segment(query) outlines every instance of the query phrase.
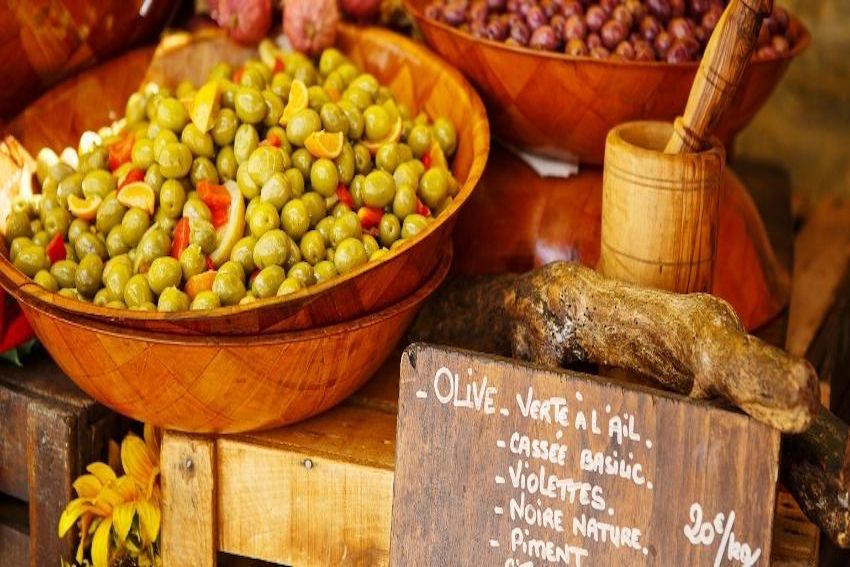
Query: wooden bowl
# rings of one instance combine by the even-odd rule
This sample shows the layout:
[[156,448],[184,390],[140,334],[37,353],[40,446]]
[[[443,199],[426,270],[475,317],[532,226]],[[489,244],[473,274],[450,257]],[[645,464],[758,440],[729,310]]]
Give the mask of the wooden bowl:
[[452,258],[451,243],[442,252],[436,271],[410,296],[380,312],[345,323],[303,331],[242,337],[199,337],[129,330],[114,323],[82,321],[65,312],[33,302],[27,293],[19,293],[17,297],[35,332],[58,365],[81,388],[104,405],[131,418],[165,428],[190,432],[230,433],[270,428],[299,421],[328,409],[355,391],[380,367],[402,337],[423,302],[447,276]]
[[[127,329],[169,333],[230,336],[307,329],[352,319],[393,304],[415,291],[434,270],[460,210],[472,193],[486,165],[490,141],[486,112],[480,100],[463,76],[421,45],[382,29],[340,25],[337,45],[363,69],[372,73],[412,109],[448,117],[458,128],[458,150],[453,162],[453,172],[461,188],[455,200],[424,233],[386,257],[343,276],[285,298],[269,298],[244,306],[227,307],[201,314],[197,312],[170,314],[107,309],[47,292],[15,269],[4,255],[0,257],[0,284],[44,310],[61,311],[68,316],[117,325]],[[58,149],[76,143],[81,131],[101,126],[123,114],[126,99],[145,76],[173,84],[186,77],[199,82],[217,61],[225,59],[237,64],[256,52],[229,41],[220,29],[176,34],[165,38],[156,50],[134,51],[56,87],[29,107],[8,128],[32,153],[47,145]]]
[[[494,145],[490,165],[481,181],[481,187],[464,210],[454,235],[456,258],[453,270],[466,275],[506,272],[520,272],[557,260],[573,260],[595,268],[600,256],[600,231],[602,200],[602,169],[585,167],[579,175],[566,179],[546,179],[539,176],[516,156],[498,145]],[[714,294],[730,302],[747,328],[753,330],[774,318],[788,303],[790,292],[790,274],[777,258],[758,210],[746,189],[730,168],[726,168],[720,194],[717,251],[712,288]]]
[[[424,10],[431,0],[405,0],[405,6],[415,19],[428,45],[470,78],[486,103],[495,135],[507,143],[539,153],[561,157],[573,156],[586,163],[602,164],[606,135],[611,128],[621,123],[640,120],[671,121],[683,111],[699,63],[673,64],[658,62],[641,63],[573,57],[558,53],[533,50],[477,38],[444,24],[425,18]],[[735,99],[723,117],[716,134],[726,145],[751,121],[783,76],[791,60],[802,52],[810,44],[810,34],[800,21],[792,17],[790,25],[794,46],[790,52],[779,57],[752,61],[745,73]]]

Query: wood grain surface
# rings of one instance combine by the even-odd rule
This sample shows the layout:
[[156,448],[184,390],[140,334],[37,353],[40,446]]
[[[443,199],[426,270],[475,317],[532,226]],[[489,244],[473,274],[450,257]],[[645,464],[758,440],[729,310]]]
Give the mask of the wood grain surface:
[[[289,296],[259,300],[247,306],[224,307],[209,313],[188,312],[173,314],[110,309],[76,301],[45,291],[23,275],[0,254],[0,283],[8,288],[17,288],[26,301],[44,310],[60,311],[69,317],[118,325],[124,328],[177,334],[234,336],[307,329],[348,321],[394,304],[418,289],[438,265],[460,209],[472,194],[487,161],[490,139],[487,117],[480,100],[465,78],[423,46],[386,30],[342,25],[339,30],[337,46],[357,64],[392,89],[397,99],[413,111],[423,110],[433,116],[446,116],[458,127],[458,150],[451,167],[461,189],[451,205],[419,236],[379,261],[372,262],[347,274]],[[243,61],[254,52],[227,40],[222,31],[205,29],[192,34],[180,33],[165,37],[153,56],[150,50],[131,52],[51,90],[8,126],[8,132],[16,136],[33,153],[46,144],[59,150],[67,144],[76,145],[80,132],[103,125],[122,115],[126,99],[144,77],[172,84],[185,77],[199,82],[218,60]],[[103,101],[94,106],[92,100]]]
[[[625,122],[640,120],[658,120],[671,122],[683,112],[699,63],[670,64],[659,62],[640,63],[572,57],[559,53],[538,51],[475,38],[464,32],[424,17],[423,10],[431,0],[405,0],[405,5],[414,17],[428,45],[446,60],[450,61],[466,74],[478,89],[487,106],[494,133],[511,144],[545,154],[577,157],[582,163],[599,164],[603,162],[605,137],[610,129]],[[722,120],[715,135],[726,145],[746,127],[771,94],[783,76],[790,62],[807,48],[811,38],[804,25],[793,16],[789,25],[794,42],[794,48],[781,57],[754,61],[747,69],[729,111]]]
[[[733,539],[769,564],[779,451],[779,433],[742,415],[657,392],[616,385],[570,371],[551,371],[485,355],[417,344],[409,347],[402,359],[391,553],[391,564],[403,565],[422,558],[439,565],[520,564],[555,558],[554,548],[567,549],[568,565],[715,565],[716,555],[727,561]],[[642,468],[645,477],[599,474],[581,466],[583,449]],[[583,535],[579,525],[589,525],[588,517],[609,525],[640,529],[640,535],[616,546],[600,536]],[[551,445],[535,458],[533,440],[564,444],[563,460],[553,459]],[[542,404],[536,416],[530,400],[554,400],[547,410]],[[695,525],[703,538],[699,544],[686,536]],[[473,401],[492,396],[491,411]],[[561,522],[540,520],[559,511],[563,512]],[[558,482],[571,487],[586,482],[574,496]],[[529,437],[528,453],[522,453],[521,436]],[[599,430],[593,431],[593,410],[597,412]],[[533,480],[540,470],[539,485]],[[473,381],[480,390],[470,390]]]

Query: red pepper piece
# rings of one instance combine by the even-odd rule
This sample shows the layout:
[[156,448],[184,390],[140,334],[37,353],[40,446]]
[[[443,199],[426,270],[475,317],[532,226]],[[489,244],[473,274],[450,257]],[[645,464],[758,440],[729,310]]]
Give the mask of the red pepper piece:
[[374,225],[374,227],[365,228],[364,227],[363,232],[372,236],[376,238],[379,237],[380,232],[378,227]]
[[62,234],[56,234],[49,242],[46,248],[46,252],[52,264],[62,260],[65,260],[67,256],[67,251],[65,247],[63,236]]
[[244,72],[244,68],[238,68],[233,74],[233,82],[237,84],[237,86],[240,82]]
[[427,217],[431,215],[431,211],[421,200],[417,199],[417,213],[423,216]]
[[255,268],[252,272],[249,277],[249,281],[252,283],[260,272],[260,268]]
[[279,148],[281,145],[281,141],[279,137],[274,133],[270,133],[264,142],[265,144]]
[[124,164],[130,162],[132,150],[134,143],[134,136],[131,134],[125,134],[122,138],[111,146],[110,145],[109,151],[108,164],[111,171],[114,171]]
[[213,271],[217,270],[215,265],[209,256],[206,257],[206,262],[208,269]]
[[280,57],[276,57],[275,60],[275,64],[273,69],[273,73],[276,73],[284,71],[286,66],[282,58]]
[[432,160],[430,153],[425,153],[421,158],[421,162],[422,162],[426,170],[431,168]]
[[[34,334],[27,320],[17,304],[13,303],[7,307],[2,324],[3,333],[0,342],[0,352],[5,352],[24,343],[32,338]],[[6,297],[0,297],[0,301],[5,301]]]
[[357,215],[360,221],[361,226],[363,229],[367,229],[378,226],[383,216],[384,212],[382,209],[364,206],[357,211]]
[[190,232],[189,219],[184,217],[180,219],[176,225],[174,232],[171,255],[174,259],[179,259],[183,251],[188,247],[190,238]]
[[212,214],[212,223],[216,229],[227,223],[230,202],[230,194],[224,186],[211,183],[209,180],[202,180],[197,184],[197,189],[199,197],[208,207]]
[[145,171],[140,169],[131,169],[126,175],[122,181],[119,186],[119,190],[125,186],[129,184],[134,182],[143,181],[145,177]]
[[339,201],[343,203],[349,207],[349,209],[354,209],[354,204],[353,197],[348,188],[344,184],[340,183],[336,189],[336,193]]

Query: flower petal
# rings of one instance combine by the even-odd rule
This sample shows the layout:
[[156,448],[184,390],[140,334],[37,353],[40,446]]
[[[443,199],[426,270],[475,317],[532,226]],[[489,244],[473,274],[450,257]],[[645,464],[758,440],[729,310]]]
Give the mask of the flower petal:
[[104,487],[95,501],[95,505],[107,504],[110,511],[125,501],[121,494],[111,487]]
[[161,517],[160,509],[148,501],[141,501],[137,503],[137,509],[139,516],[141,532],[143,542],[147,545],[157,540],[159,534]]
[[95,462],[87,466],[87,470],[91,473],[104,485],[106,485],[116,480],[117,477],[114,471],[107,465],[101,462]]
[[144,429],[144,438],[149,456],[155,465],[159,464],[160,451],[162,435],[162,430],[146,423]]
[[109,560],[112,522],[110,518],[106,518],[98,527],[92,540],[91,553],[93,567],[109,567]]
[[115,507],[113,511],[112,519],[114,529],[118,537],[120,542],[124,543],[132,526],[136,510],[135,503],[131,502],[126,502]]
[[151,474],[154,467],[148,454],[147,447],[144,442],[136,435],[130,434],[123,440],[121,448],[121,459],[124,472],[134,480],[141,490],[146,489]]
[[129,476],[125,475],[117,480],[113,487],[114,490],[122,497],[125,502],[137,500],[138,494],[138,490],[134,481]]
[[63,537],[82,515],[91,509],[91,501],[87,498],[78,498],[71,501],[63,511],[58,522],[58,537]]
[[92,474],[86,474],[79,477],[74,481],[73,486],[79,497],[93,498],[97,496],[104,485],[97,477]]

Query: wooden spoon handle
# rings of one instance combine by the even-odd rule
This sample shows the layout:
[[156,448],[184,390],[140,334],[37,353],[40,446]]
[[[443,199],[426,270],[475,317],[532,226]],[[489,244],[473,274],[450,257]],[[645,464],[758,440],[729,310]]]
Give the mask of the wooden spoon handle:
[[710,39],[693,84],[684,114],[674,122],[674,132],[665,149],[665,153],[672,154],[701,151],[724,111],[731,102],[745,68],[756,44],[763,18],[771,13],[774,0],[731,0],[721,17]]

